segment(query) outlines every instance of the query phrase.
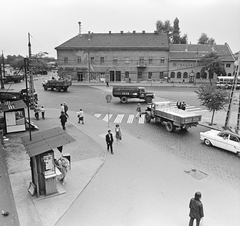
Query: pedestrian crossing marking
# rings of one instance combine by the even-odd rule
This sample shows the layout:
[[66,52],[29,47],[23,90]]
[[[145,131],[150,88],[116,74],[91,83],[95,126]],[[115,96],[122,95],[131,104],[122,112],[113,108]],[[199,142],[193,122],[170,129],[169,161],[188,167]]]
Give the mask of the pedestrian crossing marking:
[[143,116],[142,114],[140,118],[139,116],[138,123],[140,124],[144,124],[145,120],[144,114]]
[[115,120],[114,119],[114,123],[121,123],[123,119],[124,115],[125,114],[118,114]]
[[95,117],[100,118],[101,114],[94,114]]
[[127,122],[128,123],[133,123],[134,115],[129,115]]
[[108,122],[111,118],[113,114],[106,114],[104,118],[103,117],[103,121],[104,121]]

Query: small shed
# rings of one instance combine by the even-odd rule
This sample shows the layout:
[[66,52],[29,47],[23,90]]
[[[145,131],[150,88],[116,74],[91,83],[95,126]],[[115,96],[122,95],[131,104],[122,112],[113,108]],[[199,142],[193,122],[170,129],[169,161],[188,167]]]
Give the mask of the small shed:
[[26,131],[25,111],[25,110],[27,107],[24,101],[22,100],[19,100],[15,101],[7,102],[3,104],[1,104],[1,109],[4,115],[5,122],[4,129],[5,133],[9,133],[22,131]]
[[57,192],[56,183],[56,179],[57,175],[56,172],[56,168],[54,164],[54,153],[53,149],[56,148],[62,152],[63,145],[68,144],[76,140],[60,127],[56,127],[45,131],[37,132],[32,134],[32,140],[27,136],[21,137],[22,142],[30,158],[30,162],[32,178],[32,183],[34,188],[34,192],[37,196],[42,195],[47,195],[52,194]]

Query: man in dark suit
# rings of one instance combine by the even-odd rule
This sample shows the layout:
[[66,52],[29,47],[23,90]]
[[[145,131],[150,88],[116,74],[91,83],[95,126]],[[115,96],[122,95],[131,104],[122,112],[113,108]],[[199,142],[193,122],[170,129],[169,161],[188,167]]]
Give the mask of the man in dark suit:
[[113,136],[110,129],[109,131],[108,129],[108,134],[106,136],[107,149],[109,152],[109,146],[111,150],[111,154],[113,154],[113,152],[114,154],[112,145],[114,141],[113,138]]

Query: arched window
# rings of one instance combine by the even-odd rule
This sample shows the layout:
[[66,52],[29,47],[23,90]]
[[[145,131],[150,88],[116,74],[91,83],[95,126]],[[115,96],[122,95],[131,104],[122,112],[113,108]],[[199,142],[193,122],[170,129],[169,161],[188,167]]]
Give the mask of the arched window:
[[207,73],[205,71],[202,76],[202,79],[207,79]]
[[183,73],[183,78],[188,78],[188,73],[186,72]]
[[177,78],[181,78],[181,72],[177,72]]
[[171,72],[171,78],[175,78],[175,72]]
[[196,79],[200,79],[200,72],[197,72],[196,75]]
[[67,64],[68,62],[68,57],[64,57],[64,63]]

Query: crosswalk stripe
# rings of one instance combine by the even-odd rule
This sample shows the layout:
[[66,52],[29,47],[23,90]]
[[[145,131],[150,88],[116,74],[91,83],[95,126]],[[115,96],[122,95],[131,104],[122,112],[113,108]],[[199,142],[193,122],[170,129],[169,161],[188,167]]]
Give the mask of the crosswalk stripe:
[[121,123],[123,119],[124,115],[125,114],[118,114],[114,121],[114,123]]
[[111,118],[113,114],[106,114],[104,118],[102,119],[107,122],[111,119]]
[[127,122],[128,123],[133,123],[134,115],[129,115]]
[[143,114],[141,117],[139,117],[138,123],[140,124],[144,124],[145,119],[144,121],[145,118]]
[[99,118],[101,115],[102,114],[94,114],[95,117]]

